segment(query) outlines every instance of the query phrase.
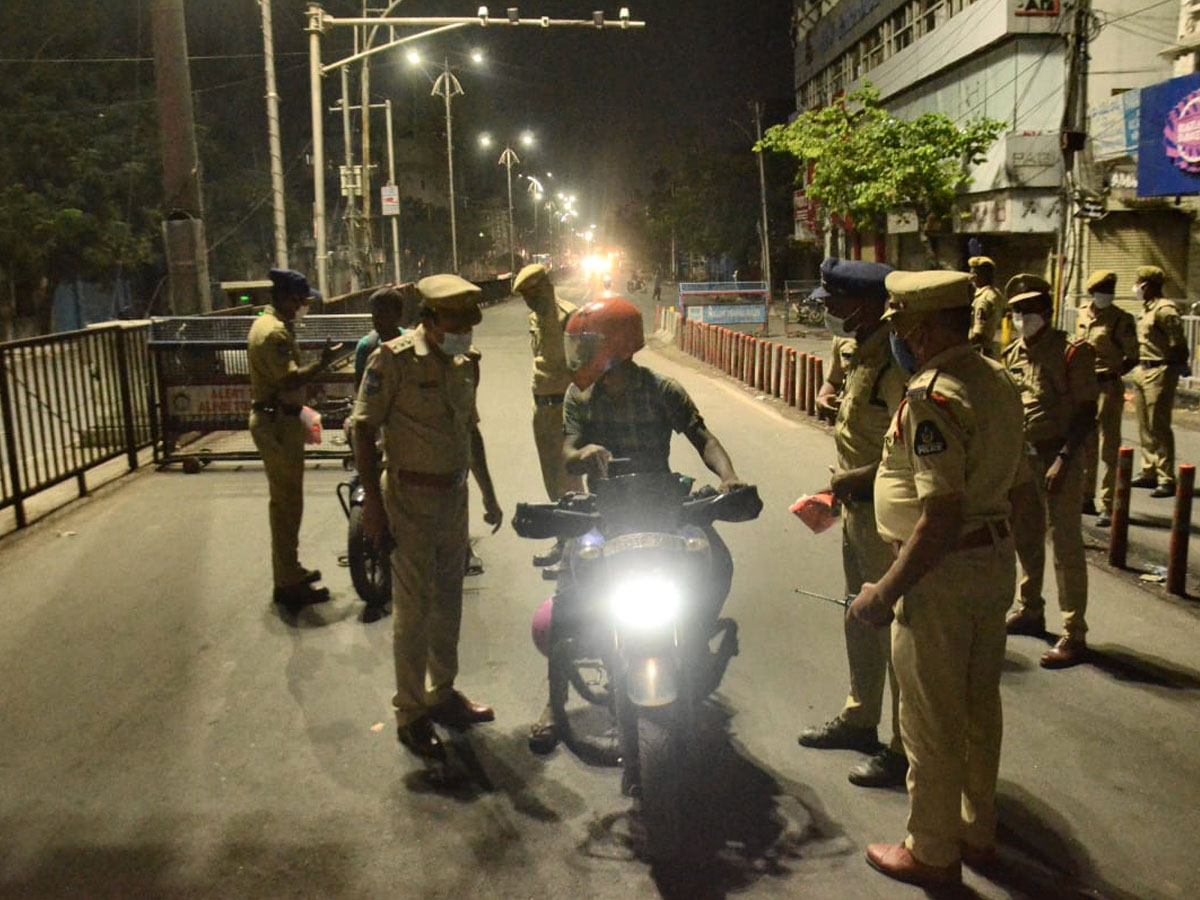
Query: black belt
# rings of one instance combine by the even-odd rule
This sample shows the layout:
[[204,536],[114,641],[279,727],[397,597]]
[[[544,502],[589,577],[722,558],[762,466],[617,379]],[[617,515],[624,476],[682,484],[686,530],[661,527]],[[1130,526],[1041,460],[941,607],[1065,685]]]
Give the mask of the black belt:
[[252,411],[262,413],[273,415],[280,413],[291,416],[300,416],[302,408],[300,405],[288,404],[273,404],[262,402],[252,402],[251,407]]
[[391,475],[398,481],[419,486],[443,489],[451,489],[459,487],[466,483],[467,473],[466,469],[448,473],[429,473],[398,469],[391,469]]
[[1168,364],[1167,360],[1141,360],[1140,365],[1145,368],[1157,368]]
[[564,396],[560,394],[534,394],[533,398],[535,406],[539,407],[556,405],[564,403]]
[[1008,537],[1010,533],[1008,522],[998,521],[979,528],[963,536],[955,547],[955,551],[962,551],[989,546]]
[[1121,375],[1114,373],[1097,373],[1097,381],[1103,383],[1108,382],[1121,381]]

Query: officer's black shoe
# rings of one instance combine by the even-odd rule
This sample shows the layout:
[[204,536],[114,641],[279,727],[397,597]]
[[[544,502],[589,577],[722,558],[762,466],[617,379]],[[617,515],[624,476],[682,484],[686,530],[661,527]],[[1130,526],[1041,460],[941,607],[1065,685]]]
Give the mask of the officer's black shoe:
[[398,728],[397,735],[400,743],[413,754],[423,759],[439,760],[444,758],[445,752],[444,747],[434,728],[432,723],[428,717],[422,717]]
[[546,553],[533,555],[533,566],[541,568],[557,565],[561,560],[563,555],[563,543],[558,542]]
[[870,757],[867,761],[852,768],[848,775],[848,780],[854,785],[866,787],[890,787],[903,786],[906,782],[906,775],[908,768],[908,761],[905,755],[897,753],[886,747]]
[[1130,481],[1131,487],[1138,488],[1152,488],[1156,487],[1157,481],[1156,477],[1152,475],[1140,475]]
[[285,608],[293,614],[307,606],[328,601],[331,597],[328,588],[313,588],[310,584],[302,583],[283,588],[276,588],[273,597],[275,603]]
[[555,726],[551,723],[540,721],[531,726],[528,744],[530,751],[538,755],[546,755],[553,751],[559,742],[559,738]]
[[560,560],[559,562],[542,568],[542,576],[544,580],[556,581],[567,566]]
[[301,581],[305,584],[313,584],[321,580],[322,576],[320,570],[314,569],[310,570],[310,569],[301,568]]
[[1098,511],[1094,499],[1088,498],[1082,503],[1082,513],[1086,515],[1097,515]]
[[1097,516],[1094,524],[1100,528],[1106,528],[1111,526],[1112,520],[1111,513],[1102,510]]
[[1174,482],[1158,484],[1150,494],[1151,498],[1163,498],[1174,497],[1177,492],[1176,486]]
[[820,726],[807,728],[798,736],[798,741],[801,746],[819,749],[847,749],[856,750],[866,753],[874,753],[879,747],[876,728],[870,727],[851,726],[840,716]]
[[1019,608],[1008,613],[1005,621],[1007,634],[1040,637],[1045,633],[1045,623],[1044,614],[1039,612],[1032,612],[1024,608]]

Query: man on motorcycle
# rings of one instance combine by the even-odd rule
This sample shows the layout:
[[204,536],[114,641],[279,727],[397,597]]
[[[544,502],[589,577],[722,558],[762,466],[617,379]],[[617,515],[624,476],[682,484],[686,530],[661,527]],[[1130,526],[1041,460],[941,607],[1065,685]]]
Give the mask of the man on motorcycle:
[[[570,318],[566,331],[566,354],[574,378],[564,404],[564,455],[567,472],[592,478],[607,478],[610,461],[616,458],[630,459],[633,472],[671,472],[668,455],[673,431],[686,435],[706,465],[720,480],[719,490],[725,492],[744,486],[720,441],[710,432],[690,396],[678,382],[632,362],[633,355],[645,345],[642,315],[632,303],[620,297],[608,297],[585,305]],[[714,621],[728,592],[733,569],[729,550],[711,526],[708,530],[713,569],[707,603]],[[530,747],[534,752],[547,753],[558,743],[549,707],[531,729]],[[570,585],[560,581],[555,603],[570,592]]]

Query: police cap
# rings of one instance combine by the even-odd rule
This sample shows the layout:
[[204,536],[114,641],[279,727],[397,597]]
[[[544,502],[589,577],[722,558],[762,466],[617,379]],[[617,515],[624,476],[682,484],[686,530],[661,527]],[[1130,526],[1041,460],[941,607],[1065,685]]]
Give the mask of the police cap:
[[1031,273],[1021,273],[1010,278],[1006,285],[1005,291],[1008,305],[1012,306],[1022,301],[1043,295],[1048,299],[1051,291],[1051,285],[1044,277]]
[[858,260],[842,260],[830,256],[823,261],[820,268],[821,284],[811,295],[813,299],[822,300],[832,297],[839,298],[871,299],[882,303],[887,300],[886,278],[893,268],[884,264]]
[[310,287],[309,283],[304,275],[297,271],[289,269],[271,268],[268,274],[275,290],[293,295],[300,295],[309,299],[321,299],[321,293]]
[[513,283],[513,292],[521,292],[535,288],[549,279],[548,271],[544,265],[539,263],[533,263],[526,266],[521,269]]
[[968,264],[969,268],[989,268],[994,269],[995,265],[994,261],[990,258],[986,256],[973,256],[968,259]]
[[1139,267],[1136,271],[1136,278],[1138,282],[1146,282],[1154,284],[1161,288],[1165,281],[1165,272],[1158,266],[1149,265]]
[[900,313],[917,315],[971,306],[974,289],[969,275],[959,272],[940,270],[915,272],[898,270],[890,273],[886,279],[886,287],[890,297],[887,309],[881,319],[887,320]]
[[1090,293],[1115,293],[1117,281],[1117,275],[1114,271],[1108,270],[1098,270],[1090,275],[1086,282],[1086,290]]
[[476,301],[482,290],[476,285],[454,274],[441,274],[424,277],[416,284],[426,306],[432,309],[473,313],[473,324],[478,324],[483,318]]

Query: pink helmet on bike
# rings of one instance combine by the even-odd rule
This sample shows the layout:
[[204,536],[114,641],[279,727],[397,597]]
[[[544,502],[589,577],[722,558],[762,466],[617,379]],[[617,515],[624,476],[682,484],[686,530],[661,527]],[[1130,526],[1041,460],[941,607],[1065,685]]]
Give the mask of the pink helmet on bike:
[[545,600],[537,609],[534,614],[531,625],[532,638],[536,647],[543,655],[548,656],[550,648],[552,611],[553,611],[553,596]]

